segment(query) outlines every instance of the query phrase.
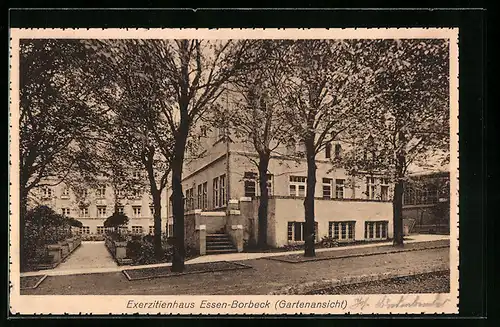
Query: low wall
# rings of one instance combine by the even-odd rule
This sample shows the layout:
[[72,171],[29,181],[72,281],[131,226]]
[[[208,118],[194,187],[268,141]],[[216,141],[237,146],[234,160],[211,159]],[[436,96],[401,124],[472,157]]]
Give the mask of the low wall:
[[196,249],[196,252],[200,254],[205,254],[206,248],[206,235],[216,233],[225,233],[227,230],[226,221],[226,213],[221,211],[207,212],[203,212],[197,209],[188,213],[185,217],[184,221],[185,231],[185,240],[186,246]]

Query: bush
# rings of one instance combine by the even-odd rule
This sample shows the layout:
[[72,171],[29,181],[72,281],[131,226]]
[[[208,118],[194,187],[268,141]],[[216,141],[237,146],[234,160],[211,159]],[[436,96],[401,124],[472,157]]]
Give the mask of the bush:
[[28,262],[42,262],[47,260],[47,253],[46,246],[50,244],[54,244],[72,237],[71,225],[76,224],[75,220],[56,213],[54,210],[47,206],[39,206],[28,211],[22,221],[21,228],[23,228],[23,238],[21,241],[22,256],[28,260],[23,260],[24,265]]
[[171,248],[162,248],[163,252],[160,258],[156,258],[154,250],[154,246],[152,242],[141,240],[130,240],[127,244],[127,257],[132,259],[133,263],[137,265],[141,265],[157,263],[162,262],[168,262],[171,258]]
[[103,241],[105,240],[105,236],[102,234],[83,234],[81,235],[82,241]]
[[324,236],[320,242],[319,244],[321,247],[328,248],[337,247],[339,246],[339,242],[332,237]]

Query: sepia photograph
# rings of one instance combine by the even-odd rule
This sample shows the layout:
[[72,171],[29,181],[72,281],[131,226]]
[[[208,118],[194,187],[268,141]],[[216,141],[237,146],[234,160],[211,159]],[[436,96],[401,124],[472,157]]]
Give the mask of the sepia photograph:
[[23,313],[118,313],[273,314],[307,313],[330,314],[361,313],[458,313],[458,29],[172,30],[99,30],[15,29],[11,31],[10,178],[11,185],[10,246],[11,311]]

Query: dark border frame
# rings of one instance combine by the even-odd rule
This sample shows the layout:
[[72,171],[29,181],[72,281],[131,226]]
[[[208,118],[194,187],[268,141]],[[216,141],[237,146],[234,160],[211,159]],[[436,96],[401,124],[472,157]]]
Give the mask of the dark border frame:
[[[486,64],[486,12],[480,9],[466,10],[457,9],[445,10],[392,10],[388,9],[372,10],[272,10],[192,10],[188,9],[166,10],[104,10],[100,9],[68,10],[51,10],[37,9],[33,10],[11,9],[8,14],[10,28],[116,28],[121,27],[136,28],[140,27],[171,28],[228,28],[261,27],[270,28],[285,27],[306,28],[388,27],[459,27],[459,64],[460,79],[459,83],[460,151],[460,290],[459,317],[479,318],[486,316],[486,216],[484,211],[486,203],[486,171],[484,137],[486,122],[485,104]],[[354,318],[369,318],[373,316],[317,316],[313,318],[340,318],[350,320]],[[452,314],[433,318],[450,317],[458,317]],[[90,318],[103,318],[103,316],[84,316]],[[271,318],[282,318],[285,316],[267,316]],[[27,317],[31,316],[11,316],[8,318]],[[229,318],[240,318],[236,316],[225,316]],[[390,319],[406,318],[402,316]]]

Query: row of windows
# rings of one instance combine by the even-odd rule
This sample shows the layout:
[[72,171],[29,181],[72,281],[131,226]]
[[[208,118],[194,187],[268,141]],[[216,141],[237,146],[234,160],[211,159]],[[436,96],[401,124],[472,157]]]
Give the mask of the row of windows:
[[[205,183],[199,184],[195,187],[190,188],[185,190],[184,204],[185,210],[188,211],[196,209],[208,209],[208,186],[207,182],[203,182]],[[212,203],[213,208],[218,208],[226,206],[227,202],[226,185],[226,175],[224,174],[213,179],[212,186],[212,190],[213,194]],[[196,194],[194,193],[196,188]]]
[[[136,198],[141,198],[145,191],[141,189],[135,189],[130,192],[130,194],[126,194],[126,192],[122,190],[116,190],[116,196],[119,198],[126,198],[128,197],[138,199]],[[41,188],[41,196],[44,198],[50,198],[54,197],[54,192],[53,188],[45,186]],[[107,186],[102,186],[94,190],[96,192],[94,194],[96,198],[106,198]],[[70,199],[70,189],[66,187],[62,189],[61,196],[62,199]],[[88,190],[83,190],[81,195],[83,198],[87,198],[89,194]]]
[[[88,226],[83,226],[79,228],[76,230],[77,234],[91,234],[90,227]],[[133,225],[135,226],[131,226],[131,232],[134,234],[143,234],[144,230],[143,226],[139,226]],[[97,226],[97,234],[105,234],[107,230],[108,231],[114,231],[114,228],[110,228],[110,227],[107,228],[103,226]],[[173,235],[173,226],[174,225],[170,224],[168,225],[167,234],[169,236]],[[128,226],[120,226],[119,228],[121,232],[128,232],[129,230]],[[149,225],[148,228],[148,233],[150,234],[154,234],[154,225]]]
[[[303,141],[297,142],[293,139],[287,143],[286,147],[286,151],[287,155],[295,155],[305,153],[305,146]],[[325,158],[327,159],[331,159],[332,157],[332,143],[327,143],[325,147]],[[335,159],[340,159],[341,155],[342,148],[340,144],[334,144],[334,153]]]
[[[365,194],[368,199],[377,199],[377,191],[380,186],[380,200],[387,201],[389,197],[389,190],[388,179],[384,178],[380,178],[380,184],[376,184],[376,177],[366,177],[366,190]],[[323,198],[328,199],[332,198],[343,199],[344,197],[345,179],[340,179],[322,178],[322,184]],[[290,176],[289,189],[289,196],[306,197],[306,177],[300,176]],[[335,194],[332,194],[333,185],[335,188]]]
[[[258,185],[259,181],[258,174],[254,172],[246,172],[245,171],[243,180],[244,184],[244,191],[245,197],[253,197],[257,196],[257,190],[259,189]],[[272,195],[273,193],[272,184],[273,186],[273,175],[271,174],[267,174],[267,179],[266,183],[267,185],[268,195]]]
[[406,187],[404,193],[404,201],[403,199],[405,205],[410,205],[431,204],[435,204],[439,202],[440,192],[435,188],[431,188],[415,189],[411,187]]
[[[110,211],[106,210],[109,208],[106,206],[97,206],[97,218],[107,218],[109,214],[110,214],[115,210]],[[137,217],[135,218],[143,217],[142,206],[132,206],[132,217]],[[79,208],[79,217],[90,217],[89,212],[89,207]],[[71,216],[73,211],[75,211],[70,208],[62,208],[61,213],[66,216]],[[125,213],[125,206],[118,206],[117,209],[119,213]],[[154,207],[150,206],[150,216],[152,217],[154,214]]]
[[[328,236],[336,240],[347,241],[355,241],[355,221],[330,221],[328,229]],[[387,239],[388,235],[388,221],[372,221],[368,222],[365,222],[365,233],[364,238],[370,240]],[[288,222],[287,237],[288,241],[305,241],[305,222]],[[318,236],[318,225],[315,221],[315,236]]]

